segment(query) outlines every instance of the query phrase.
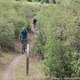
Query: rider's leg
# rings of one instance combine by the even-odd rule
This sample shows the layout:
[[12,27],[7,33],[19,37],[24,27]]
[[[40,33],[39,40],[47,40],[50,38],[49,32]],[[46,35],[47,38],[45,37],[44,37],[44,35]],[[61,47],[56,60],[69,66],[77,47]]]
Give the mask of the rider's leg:
[[24,54],[24,50],[23,39],[22,42],[22,54]]

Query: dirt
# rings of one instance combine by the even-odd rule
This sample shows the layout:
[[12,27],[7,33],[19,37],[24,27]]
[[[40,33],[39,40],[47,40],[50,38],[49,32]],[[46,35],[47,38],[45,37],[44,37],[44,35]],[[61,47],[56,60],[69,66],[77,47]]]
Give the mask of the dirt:
[[[1,74],[0,74],[0,80],[16,80],[15,73],[16,73],[16,69],[17,69],[18,64],[20,64],[21,61],[25,56],[24,54],[20,54],[21,51],[21,43],[18,42],[18,41],[16,41],[16,51],[15,51],[15,54],[12,55],[15,55],[15,56],[12,62],[11,63],[7,64],[6,68],[2,72],[0,72]],[[29,34],[30,41],[29,44],[30,44],[30,48],[33,48],[33,42],[32,41],[33,41],[33,33],[31,33]],[[33,77],[33,80],[34,80],[36,75],[34,77],[32,76]],[[39,74],[41,76],[41,74]],[[36,76],[39,77],[39,76]],[[31,52],[32,53],[32,52]],[[37,74],[37,73],[36,74]],[[38,78],[37,79],[38,79]],[[42,80],[42,79],[41,80]]]
[[[10,63],[5,65],[5,69],[4,67],[3,70],[0,71],[0,80],[16,80],[15,75],[16,69],[21,60],[21,59],[25,57],[25,55],[22,55],[21,52],[21,48],[22,44],[16,40],[15,45],[16,43],[16,50],[12,52],[10,52],[14,57],[13,61]],[[29,35],[30,40],[31,40],[32,40],[33,37],[31,33]],[[28,44],[31,44],[31,41],[30,41],[30,43]]]
[[2,76],[1,80],[16,80],[15,76],[16,68],[18,65],[21,59],[24,58],[24,55],[20,55],[15,58],[14,59],[6,68],[3,74],[5,75],[2,75]]

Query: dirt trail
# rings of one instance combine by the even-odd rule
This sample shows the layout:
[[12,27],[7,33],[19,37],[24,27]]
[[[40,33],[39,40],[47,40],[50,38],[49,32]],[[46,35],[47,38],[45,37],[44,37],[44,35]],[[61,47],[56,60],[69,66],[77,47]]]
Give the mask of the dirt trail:
[[[0,72],[3,74],[0,76],[0,80],[16,80],[15,73],[16,73],[16,69],[21,60],[26,56],[22,54],[17,54],[20,52],[21,52],[21,43],[17,42],[16,41],[17,46],[18,46],[20,51],[18,52],[15,52],[14,56],[15,54],[15,57],[12,62],[8,64],[5,70],[6,71]],[[31,48],[32,48],[32,44],[33,34],[31,33],[29,34],[30,42],[29,43]]]
[[21,59],[24,58],[24,55],[20,55],[15,58],[14,59],[7,67],[4,73],[4,75],[3,75],[1,80],[17,80],[15,78],[15,74],[16,68],[18,65]]
[[[0,75],[0,80],[16,80],[16,79],[15,75],[18,64],[20,64],[21,60],[26,56],[22,54],[18,54],[18,56],[17,53],[22,52],[20,51],[18,52],[17,52],[13,55],[16,55],[16,56],[11,63],[9,63],[5,70],[4,72],[3,70],[1,77]],[[33,39],[34,35],[35,34],[31,33],[29,35],[30,42],[29,42],[31,50],[33,47]],[[19,46],[19,50],[21,50],[21,44],[19,42],[15,42],[17,43],[17,46]],[[17,48],[17,50],[18,50],[18,49]],[[32,51],[31,52],[32,54]],[[38,75],[38,77],[39,77],[39,76]],[[41,80],[42,80],[42,79],[41,78]]]

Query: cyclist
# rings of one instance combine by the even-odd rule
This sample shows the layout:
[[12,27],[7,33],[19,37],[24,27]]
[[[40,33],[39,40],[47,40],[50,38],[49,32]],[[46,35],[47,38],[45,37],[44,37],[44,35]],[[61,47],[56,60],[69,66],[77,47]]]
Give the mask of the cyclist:
[[23,45],[22,48],[22,54],[24,54],[23,50],[23,48],[25,52],[26,45],[28,41],[28,32],[27,28],[23,27],[21,31],[20,32],[19,38],[21,41]]
[[35,15],[32,20],[33,26],[34,24],[34,30],[36,28],[36,24],[37,20]]

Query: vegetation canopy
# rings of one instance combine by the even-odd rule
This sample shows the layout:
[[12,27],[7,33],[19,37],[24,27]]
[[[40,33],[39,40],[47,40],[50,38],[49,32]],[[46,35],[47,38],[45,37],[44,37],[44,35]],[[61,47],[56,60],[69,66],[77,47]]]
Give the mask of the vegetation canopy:
[[15,39],[17,39],[19,35],[19,33],[22,27],[25,27],[31,30],[31,21],[35,14],[37,18],[36,28],[37,26],[38,33],[36,34],[33,42],[34,46],[33,51],[35,55],[41,57],[43,60],[44,67],[42,68],[44,69],[43,71],[45,75],[50,77],[51,78],[63,78],[63,79],[68,77],[70,78],[79,77],[80,79],[80,0],[0,0],[0,51],[2,50],[11,49],[15,49]]

